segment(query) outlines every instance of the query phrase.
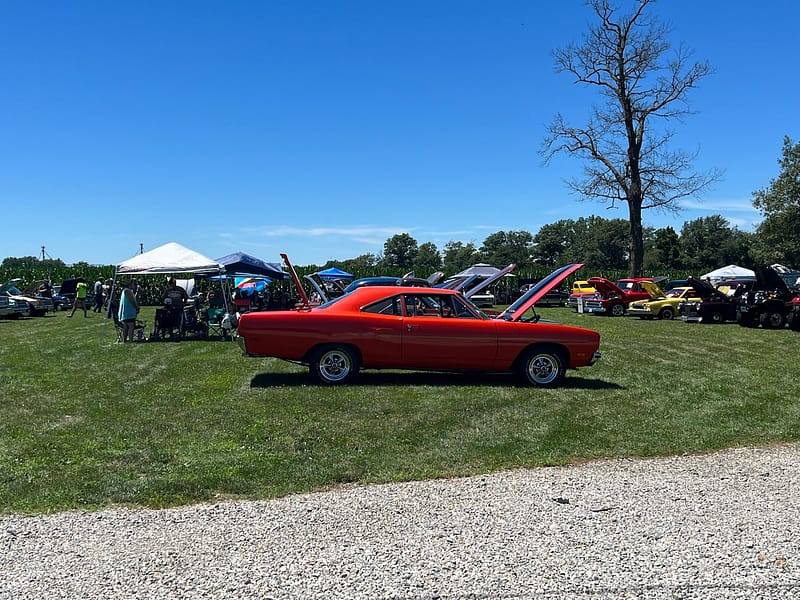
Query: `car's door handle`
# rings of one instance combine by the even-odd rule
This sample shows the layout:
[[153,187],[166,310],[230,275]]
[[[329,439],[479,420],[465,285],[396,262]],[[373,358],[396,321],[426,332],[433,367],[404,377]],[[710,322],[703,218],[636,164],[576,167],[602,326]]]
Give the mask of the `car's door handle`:
[[411,332],[414,328],[419,328],[419,325],[408,324],[406,325],[407,331]]

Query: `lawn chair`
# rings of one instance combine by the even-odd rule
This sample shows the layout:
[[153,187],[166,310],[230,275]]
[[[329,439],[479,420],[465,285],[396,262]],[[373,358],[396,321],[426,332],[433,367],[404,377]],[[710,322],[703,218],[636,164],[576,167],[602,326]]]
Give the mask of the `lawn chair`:
[[210,307],[205,310],[206,321],[208,328],[208,336],[217,336],[227,339],[227,330],[222,325],[223,318],[226,313],[225,308]]

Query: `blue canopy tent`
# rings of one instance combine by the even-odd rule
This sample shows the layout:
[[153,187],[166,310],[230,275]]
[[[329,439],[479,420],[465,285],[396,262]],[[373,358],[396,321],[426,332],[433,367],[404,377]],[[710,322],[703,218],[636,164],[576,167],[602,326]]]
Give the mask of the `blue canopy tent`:
[[267,277],[273,280],[281,280],[286,277],[286,273],[276,263],[269,263],[247,254],[241,252],[237,252],[217,259],[217,262],[223,265],[228,275],[257,276]]
[[317,272],[317,275],[324,280],[333,281],[333,280],[350,279],[354,279],[354,275],[348,273],[344,271],[334,267]]

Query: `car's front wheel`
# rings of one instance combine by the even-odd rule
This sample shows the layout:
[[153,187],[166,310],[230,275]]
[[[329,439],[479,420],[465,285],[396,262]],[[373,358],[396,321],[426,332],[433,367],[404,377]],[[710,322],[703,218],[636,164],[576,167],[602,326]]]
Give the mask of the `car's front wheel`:
[[616,317],[623,316],[625,311],[625,309],[624,305],[620,304],[614,304],[611,306],[610,313],[611,315]]
[[665,307],[660,311],[658,315],[660,320],[672,320],[674,317],[674,313],[673,309],[669,307]]
[[565,362],[561,354],[553,348],[543,347],[530,349],[522,357],[519,364],[519,370],[523,379],[527,384],[542,387],[554,387],[561,383],[566,372]]
[[310,373],[320,384],[331,385],[343,384],[352,380],[358,372],[360,367],[358,356],[352,348],[338,345],[328,345],[320,348],[315,351],[310,362]]

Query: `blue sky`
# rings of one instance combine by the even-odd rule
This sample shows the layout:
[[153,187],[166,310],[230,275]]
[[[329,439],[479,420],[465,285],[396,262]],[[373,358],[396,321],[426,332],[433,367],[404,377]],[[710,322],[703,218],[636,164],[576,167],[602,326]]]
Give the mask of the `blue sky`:
[[[582,162],[562,156],[544,166],[539,152],[547,125],[558,111],[574,124],[582,124],[595,97],[553,70],[552,50],[582,39],[591,15],[582,1],[375,0],[235,1],[4,1],[0,6],[0,200],[4,208],[0,257],[47,254],[65,261],[113,264],[172,240],[214,258],[240,250],[273,262],[285,251],[299,265],[380,253],[387,238],[403,232],[442,248],[450,239],[479,244],[499,229],[537,231],[544,224],[587,215],[627,218],[627,211],[575,199],[562,182],[581,173]],[[677,126],[679,147],[698,152],[697,169],[722,168],[725,178],[678,216],[645,212],[646,225],[680,227],[687,220],[718,213],[746,231],[759,221],[750,197],[777,176],[783,137],[800,138],[797,44],[800,3],[795,0],[752,2],[660,0],[652,11],[673,26],[672,42],[684,42],[716,69],[689,98],[696,113]]]

